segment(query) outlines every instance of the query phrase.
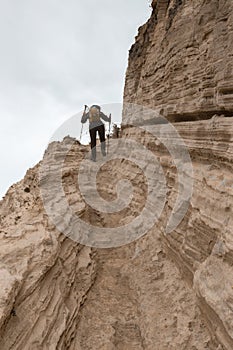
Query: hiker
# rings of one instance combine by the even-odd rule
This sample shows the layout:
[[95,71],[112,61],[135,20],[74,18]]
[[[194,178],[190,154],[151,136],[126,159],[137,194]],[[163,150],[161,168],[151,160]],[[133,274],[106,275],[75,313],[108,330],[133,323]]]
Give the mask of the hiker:
[[119,138],[120,132],[120,127],[117,126],[117,124],[114,124],[113,127],[113,133],[112,137],[115,138]]
[[86,112],[87,107],[85,104],[85,108],[81,121],[81,123],[85,123],[89,118],[89,129],[91,141],[91,157],[92,161],[96,162],[96,142],[97,130],[98,132],[101,144],[101,151],[103,156],[106,156],[106,152],[105,133],[105,129],[104,124],[101,119],[105,121],[110,123],[111,121],[111,116],[109,117],[105,115],[105,114],[101,112],[101,107],[97,105],[92,105],[89,110],[89,112]]

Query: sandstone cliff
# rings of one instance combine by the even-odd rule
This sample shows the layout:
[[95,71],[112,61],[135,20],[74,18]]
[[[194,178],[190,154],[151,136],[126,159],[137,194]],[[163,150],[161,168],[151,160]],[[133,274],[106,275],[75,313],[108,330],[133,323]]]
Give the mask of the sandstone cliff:
[[[233,320],[232,303],[233,291],[232,280],[233,268],[232,221],[233,187],[232,168],[233,150],[232,146],[233,132],[233,81],[232,58],[233,52],[232,31],[233,1],[200,1],[156,0],[152,2],[153,10],[151,18],[139,31],[136,41],[130,50],[124,97],[125,102],[132,103],[153,108],[175,125],[176,129],[184,140],[189,149],[194,169],[194,190],[189,210],[181,225],[170,235],[161,232],[170,257],[175,261],[183,275],[195,292],[201,309],[211,332],[223,345],[227,349],[233,349]],[[144,134],[125,129],[126,137],[135,137],[155,150],[163,162],[164,150],[155,143],[151,147],[151,141]],[[164,162],[171,185],[175,183],[175,174],[172,162]],[[172,186],[170,196],[171,202],[176,187]],[[168,203],[167,212],[171,210]],[[163,217],[165,221],[168,214]]]
[[[75,350],[112,349],[126,350],[141,349],[216,349],[219,343],[210,337],[196,303],[195,294],[182,278],[178,270],[167,255],[166,246],[161,240],[161,234],[157,227],[151,229],[146,236],[126,246],[110,249],[98,249],[82,246],[58,232],[47,216],[42,202],[39,181],[39,165],[29,170],[23,180],[10,188],[1,205],[1,251],[0,330],[0,348],[4,350],[15,349],[71,349]],[[73,144],[63,167],[63,187],[70,207],[85,220],[102,227],[119,225],[119,214],[106,216],[86,205],[80,195],[77,180],[79,164],[88,149],[71,139],[52,143],[46,152],[49,157],[51,169],[55,169],[64,149],[70,140]],[[111,200],[115,197],[115,183],[124,176],[130,178],[135,189],[135,204],[124,214],[123,219],[132,218],[140,208],[146,192],[141,190],[144,185],[144,177],[131,163],[114,160],[110,165],[104,166],[97,180],[99,190],[106,199]]]
[[220,113],[231,116],[233,111],[233,65],[232,61],[233,49],[233,2],[229,0],[199,0],[193,1],[189,0],[153,0],[153,14],[146,24],[140,28],[138,37],[130,52],[129,66],[127,72],[124,99],[128,102],[155,107],[166,117],[173,121],[204,119]]
[[[155,350],[231,350],[233,346],[233,249],[232,230],[233,192],[232,169],[233,147],[233,120],[232,33],[233,3],[229,0],[178,1],[158,0],[153,2],[153,13],[148,22],[139,30],[139,34],[130,52],[124,97],[126,102],[155,108],[172,122],[188,147],[193,165],[194,190],[187,213],[179,226],[169,235],[165,234],[164,228],[177,196],[177,171],[170,155],[160,142],[139,129],[125,128],[122,137],[128,139],[135,139],[143,144],[157,156],[163,168],[169,190],[165,208],[159,221],[145,236],[125,246],[117,248],[99,249],[81,245],[59,232],[46,213],[41,194],[41,183],[47,185],[47,205],[63,205],[60,196],[53,198],[56,183],[46,176],[39,177],[42,162],[29,171],[23,180],[11,187],[0,204],[1,265],[0,272],[0,350],[58,349],[85,350],[134,350],[138,349]],[[97,178],[97,187],[103,198],[112,202],[116,196],[116,184],[121,178],[130,179],[134,190],[134,195],[129,207],[124,212],[106,215],[86,204],[77,185],[79,165],[88,150],[70,137],[60,142],[52,142],[45,153],[51,173],[56,174],[57,165],[67,146],[72,144],[62,168],[62,184],[67,202],[72,210],[84,221],[98,227],[114,227],[131,220],[142,210],[147,192],[144,174],[133,163],[126,160],[113,160],[103,166]],[[157,124],[158,133],[162,126]]]

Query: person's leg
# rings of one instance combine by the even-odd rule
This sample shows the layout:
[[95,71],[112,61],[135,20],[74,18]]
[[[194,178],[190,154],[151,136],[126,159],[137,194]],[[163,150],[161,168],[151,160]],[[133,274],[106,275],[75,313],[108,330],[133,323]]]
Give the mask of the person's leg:
[[96,159],[96,136],[97,130],[96,128],[92,128],[88,131],[90,132],[91,144],[91,157],[94,162]]
[[100,125],[98,128],[98,132],[101,144],[101,151],[103,156],[106,156],[106,150],[105,135],[105,129],[104,125]]

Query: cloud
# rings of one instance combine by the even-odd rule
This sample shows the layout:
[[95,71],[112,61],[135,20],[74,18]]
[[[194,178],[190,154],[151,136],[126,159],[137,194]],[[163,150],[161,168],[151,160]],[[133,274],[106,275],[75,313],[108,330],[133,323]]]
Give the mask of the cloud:
[[128,50],[133,42],[139,26],[145,22],[149,16],[150,10],[146,0],[120,0],[116,1],[72,0],[63,1],[59,0],[2,0],[0,18],[0,39],[1,45],[0,68],[0,107],[1,129],[0,133],[1,171],[0,196],[5,192],[8,186],[23,176],[28,167],[39,161],[48,141],[54,130],[68,118],[82,109],[84,104],[116,102],[121,101],[128,55]]

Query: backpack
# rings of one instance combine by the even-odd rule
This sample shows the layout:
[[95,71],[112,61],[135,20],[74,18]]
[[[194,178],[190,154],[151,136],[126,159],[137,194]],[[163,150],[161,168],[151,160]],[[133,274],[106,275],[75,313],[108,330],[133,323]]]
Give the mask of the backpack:
[[100,120],[100,107],[96,105],[94,105],[90,108],[89,113],[89,120],[91,123],[94,122],[99,122]]

